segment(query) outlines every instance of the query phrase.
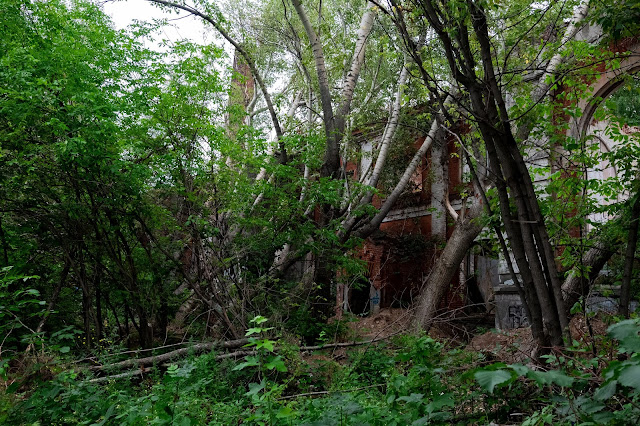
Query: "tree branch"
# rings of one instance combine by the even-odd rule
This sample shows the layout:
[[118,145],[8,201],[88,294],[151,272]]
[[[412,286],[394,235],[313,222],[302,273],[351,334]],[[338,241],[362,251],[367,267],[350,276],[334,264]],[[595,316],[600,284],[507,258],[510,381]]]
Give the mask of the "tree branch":
[[[169,1],[163,0],[146,0],[150,2],[170,7],[183,10],[201,18],[211,24],[243,57],[260,87],[269,111],[278,141],[282,139],[283,133],[271,98],[263,79],[260,74],[252,57],[242,45],[233,39],[227,31],[221,26],[219,22],[208,15],[192,7]],[[286,151],[283,143],[280,143],[281,155],[281,162],[286,164]]]
[[[378,228],[404,190],[409,181],[428,150],[437,133],[439,128],[438,117],[435,116],[429,132],[426,136],[424,142],[415,154],[402,176],[391,193],[386,199],[378,212],[370,222],[356,232],[358,237],[365,238]],[[445,107],[453,100],[453,96],[449,95],[444,103]]]
[[321,169],[321,176],[326,177],[330,176],[337,177],[340,165],[339,156],[339,136],[336,131],[332,101],[322,45],[306,13],[303,8],[300,0],[292,0],[295,9],[303,25],[311,46],[316,67],[321,101],[323,113],[323,120],[325,128],[326,142],[326,149],[324,163]]

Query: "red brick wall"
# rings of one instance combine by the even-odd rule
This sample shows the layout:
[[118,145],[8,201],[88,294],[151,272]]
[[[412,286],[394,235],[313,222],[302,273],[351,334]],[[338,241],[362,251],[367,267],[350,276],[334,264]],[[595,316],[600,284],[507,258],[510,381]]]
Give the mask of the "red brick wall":
[[[419,217],[395,220],[382,223],[378,234],[366,240],[358,256],[367,262],[368,277],[371,283],[381,294],[381,308],[400,304],[407,304],[417,296],[423,281],[433,267],[441,242],[434,241],[431,236],[431,216],[429,214]],[[429,151],[411,180],[421,189],[420,194],[410,200],[404,199],[402,205],[420,206],[429,207],[431,198],[429,179],[431,173],[429,169],[430,152]],[[455,140],[452,136],[448,141],[449,161],[449,186],[451,200],[458,198],[461,186],[461,162],[458,153],[459,149],[455,145]],[[466,289],[459,284],[458,273],[452,281],[450,290],[441,301],[442,309],[453,309],[463,307],[466,303]],[[373,205],[379,208],[382,200],[374,196]],[[416,148],[422,144],[424,137],[415,141]],[[448,229],[448,237],[453,229]],[[415,247],[417,252],[409,252]]]

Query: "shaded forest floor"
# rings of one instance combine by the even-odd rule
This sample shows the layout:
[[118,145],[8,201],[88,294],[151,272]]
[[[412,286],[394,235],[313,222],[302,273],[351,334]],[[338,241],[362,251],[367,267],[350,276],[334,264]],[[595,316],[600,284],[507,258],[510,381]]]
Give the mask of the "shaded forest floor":
[[122,370],[87,371],[86,367],[70,358],[48,355],[32,360],[30,366],[17,376],[0,384],[0,424],[176,424],[180,425],[213,424],[317,425],[494,424],[635,424],[640,418],[637,402],[639,389],[623,378],[640,369],[640,360],[631,345],[640,344],[639,324],[627,322],[626,348],[607,337],[607,326],[615,318],[575,316],[571,324],[574,343],[565,349],[552,348],[539,360],[526,356],[533,351],[529,329],[500,332],[479,327],[477,320],[436,324],[431,335],[410,334],[410,312],[399,309],[388,309],[370,317],[351,319],[341,343],[326,342],[312,347],[300,347],[286,339],[270,340],[267,327],[256,324],[259,331],[246,347],[208,350],[201,354],[192,353],[171,361],[132,369],[134,376],[120,377]]

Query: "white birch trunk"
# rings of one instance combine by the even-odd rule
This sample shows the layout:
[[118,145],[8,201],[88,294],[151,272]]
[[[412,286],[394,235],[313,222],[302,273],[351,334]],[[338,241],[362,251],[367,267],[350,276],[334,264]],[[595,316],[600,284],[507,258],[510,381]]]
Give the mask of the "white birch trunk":
[[[433,237],[436,237],[442,241],[446,240],[447,211],[448,209],[448,177],[446,172],[447,166],[447,148],[445,139],[442,137],[436,137],[431,148],[431,159],[430,168],[432,181],[431,182],[431,233]],[[452,214],[454,220],[457,218]]]
[[300,0],[292,0],[293,5],[301,21],[311,45],[318,81],[323,117],[325,128],[326,142],[327,146],[325,156],[325,162],[322,175],[327,176],[334,175],[339,168],[339,152],[338,141],[335,129],[335,124],[332,101],[324,56],[322,45],[306,13],[303,8]]
[[[402,69],[398,82],[398,86],[395,99],[389,120],[385,127],[380,145],[380,149],[377,157],[373,171],[368,183],[368,186],[376,188],[378,182],[388,155],[390,145],[395,135],[399,120],[404,86],[405,86],[408,75],[408,71],[405,63]],[[367,204],[370,200],[370,194],[368,199]]]
[[373,26],[375,15],[375,5],[369,1],[366,6],[366,11],[362,16],[358,32],[350,69],[345,78],[342,93],[342,103],[339,110],[339,114],[343,119],[349,113],[354,91],[364,60],[367,40]]
[[[357,231],[357,235],[361,237],[366,237],[376,230],[380,225],[406,187],[412,176],[415,172],[418,166],[422,161],[437,134],[439,127],[438,119],[434,118],[432,125],[429,132],[426,136],[424,142],[418,150],[405,170],[402,176],[377,213],[369,223]],[[450,94],[445,101],[445,108],[452,100],[453,98]]]
[[589,8],[589,0],[584,0],[574,9],[574,13],[561,41],[560,48],[556,54],[552,57],[546,67],[544,72],[533,91],[532,99],[536,102],[539,102],[546,94],[550,87],[549,83],[547,81],[556,71],[562,61],[564,48],[566,44],[574,38],[580,29],[578,24],[586,18]]

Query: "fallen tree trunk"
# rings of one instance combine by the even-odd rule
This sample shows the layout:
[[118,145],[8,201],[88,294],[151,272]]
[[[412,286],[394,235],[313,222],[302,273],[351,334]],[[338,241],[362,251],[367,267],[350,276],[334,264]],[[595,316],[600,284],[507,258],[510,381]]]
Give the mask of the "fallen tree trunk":
[[91,383],[98,383],[125,378],[129,378],[143,375],[149,372],[153,371],[153,367],[150,368],[134,370],[114,375],[95,378],[88,381]]
[[[99,383],[122,378],[128,378],[143,375],[153,370],[153,367],[146,367],[148,368],[141,367],[141,368],[123,373],[113,375],[109,376],[100,377],[89,380],[90,383]],[[223,354],[218,355],[214,358],[217,360],[240,357],[241,356],[246,356],[255,355],[257,351],[234,351],[234,352]],[[167,367],[169,364],[163,364],[163,367]]]
[[99,371],[107,369],[119,369],[137,366],[144,366],[171,360],[190,353],[196,353],[218,348],[225,349],[232,349],[241,347],[249,343],[249,339],[240,339],[222,342],[210,342],[197,344],[158,355],[141,358],[130,359],[110,364],[93,366],[88,369],[94,371]]
[[[134,358],[110,364],[91,366],[88,370],[95,371],[100,371],[114,369],[120,369],[132,367],[142,367],[169,361],[191,353],[196,353],[217,348],[224,349],[234,349],[244,346],[249,343],[249,339],[240,339],[224,342],[212,342],[195,344],[191,346],[168,352],[163,354],[141,358]],[[300,347],[300,351],[308,351],[357,346],[369,344],[385,340],[392,336],[388,336],[359,342],[344,342],[331,344],[311,346],[304,346]],[[218,360],[239,356],[250,355],[255,351],[237,351],[218,355],[214,358]],[[125,375],[108,376],[113,378],[124,377],[128,377],[135,374]]]

